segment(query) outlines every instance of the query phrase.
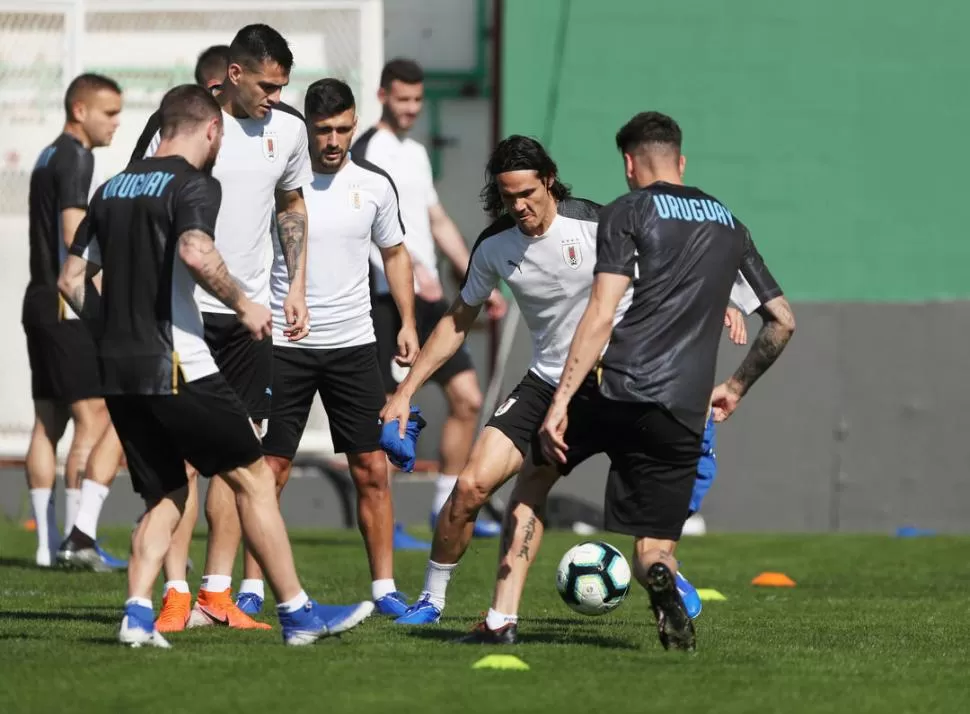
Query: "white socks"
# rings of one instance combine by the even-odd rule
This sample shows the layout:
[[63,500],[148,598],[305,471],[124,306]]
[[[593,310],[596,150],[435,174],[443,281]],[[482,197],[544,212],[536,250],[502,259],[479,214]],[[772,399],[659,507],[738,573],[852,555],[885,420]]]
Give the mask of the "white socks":
[[70,533],[75,523],[80,508],[81,494],[81,489],[75,489],[65,488],[65,514],[64,535],[65,539]]
[[438,515],[449,497],[457,482],[458,476],[440,474],[436,480],[435,493],[432,505],[432,511],[434,515]]
[[200,589],[210,592],[223,592],[230,589],[232,579],[231,575],[215,575],[207,574],[203,576]]
[[38,542],[36,557],[36,565],[43,567],[49,567],[52,562],[52,552],[60,545],[57,541],[59,534],[56,527],[56,518],[54,510],[54,502],[52,489],[44,488],[29,489],[32,510],[34,517]]
[[421,596],[422,599],[427,599],[440,610],[444,610],[448,583],[457,564],[440,564],[433,561],[429,560],[426,572],[425,589]]
[[260,599],[265,599],[264,581],[260,579],[242,579],[239,589],[239,593],[249,593],[257,595]]
[[300,594],[291,600],[285,602],[278,605],[277,609],[279,613],[290,613],[295,612],[304,607],[309,600],[308,594],[301,590]]
[[174,580],[172,581],[168,581],[164,584],[163,593],[163,597],[171,590],[181,593],[186,594],[190,592],[187,581],[183,580]]
[[382,597],[396,591],[395,579],[391,578],[389,579],[380,579],[372,582],[372,599],[376,601]]
[[97,541],[97,527],[103,504],[109,493],[109,488],[91,480],[85,479],[80,490],[79,510],[74,521],[74,527],[92,539]]
[[125,605],[134,605],[148,608],[149,610],[153,610],[153,605],[151,600],[147,598],[131,597],[126,600]]
[[513,623],[517,623],[518,617],[517,615],[510,615],[498,612],[491,608],[488,611],[486,618],[486,625],[489,629],[494,631],[499,629],[507,624]]

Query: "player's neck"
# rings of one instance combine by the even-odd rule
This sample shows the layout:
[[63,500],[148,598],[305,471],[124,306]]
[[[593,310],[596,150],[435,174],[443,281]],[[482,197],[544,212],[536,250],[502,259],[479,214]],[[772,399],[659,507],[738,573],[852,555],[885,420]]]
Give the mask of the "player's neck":
[[311,158],[311,168],[314,173],[326,175],[334,175],[344,168],[348,163],[350,159],[349,151],[344,157],[340,165],[334,168],[327,167],[325,166],[315,158]]
[[238,96],[231,82],[227,82],[219,93],[215,97],[224,112],[237,119],[244,119],[250,116],[243,107],[237,102]]
[[407,131],[402,130],[394,126],[383,118],[377,122],[377,129],[387,131],[395,135],[399,140],[403,140],[407,136]]
[[70,135],[79,141],[85,148],[90,150],[92,147],[92,142],[80,124],[73,122],[66,122],[63,129],[63,133]]
[[201,168],[205,161],[205,152],[191,142],[187,141],[181,137],[177,136],[171,139],[166,139],[162,140],[153,156],[159,158],[177,156],[183,158],[190,164],[197,169]]

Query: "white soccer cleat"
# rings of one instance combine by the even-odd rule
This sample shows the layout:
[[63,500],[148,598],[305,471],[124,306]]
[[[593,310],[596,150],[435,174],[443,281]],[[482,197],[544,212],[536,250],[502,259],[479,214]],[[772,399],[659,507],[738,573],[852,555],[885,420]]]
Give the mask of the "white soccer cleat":
[[701,536],[707,533],[705,520],[701,514],[695,513],[685,521],[682,531],[682,536]]
[[123,618],[118,637],[119,642],[134,648],[145,646],[147,647],[170,648],[172,647],[157,630],[153,629],[149,631],[135,624],[129,622],[129,615]]

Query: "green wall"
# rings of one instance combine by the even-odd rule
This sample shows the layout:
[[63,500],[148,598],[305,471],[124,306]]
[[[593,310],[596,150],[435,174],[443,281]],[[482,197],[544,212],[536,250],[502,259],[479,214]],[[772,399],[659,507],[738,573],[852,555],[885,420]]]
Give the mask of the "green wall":
[[688,163],[685,180],[721,198],[746,222],[772,269],[792,299],[824,301],[917,301],[970,298],[970,191],[967,170],[970,159],[970,41],[970,2],[943,0],[925,5],[909,2],[722,0],[505,0],[501,95],[503,133],[527,133],[543,140],[576,194],[606,203],[624,190],[621,160],[612,141],[616,130],[634,113],[652,108],[671,114],[681,124]]

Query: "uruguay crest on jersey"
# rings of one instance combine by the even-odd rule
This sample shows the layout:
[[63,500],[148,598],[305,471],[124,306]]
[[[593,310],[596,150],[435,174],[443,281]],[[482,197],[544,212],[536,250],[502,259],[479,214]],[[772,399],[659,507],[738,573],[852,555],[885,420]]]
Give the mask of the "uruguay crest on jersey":
[[264,158],[268,161],[275,161],[278,154],[278,138],[275,132],[264,132],[262,136],[262,146]]
[[579,239],[566,239],[561,241],[561,248],[564,261],[569,268],[576,270],[582,265],[583,257]]

